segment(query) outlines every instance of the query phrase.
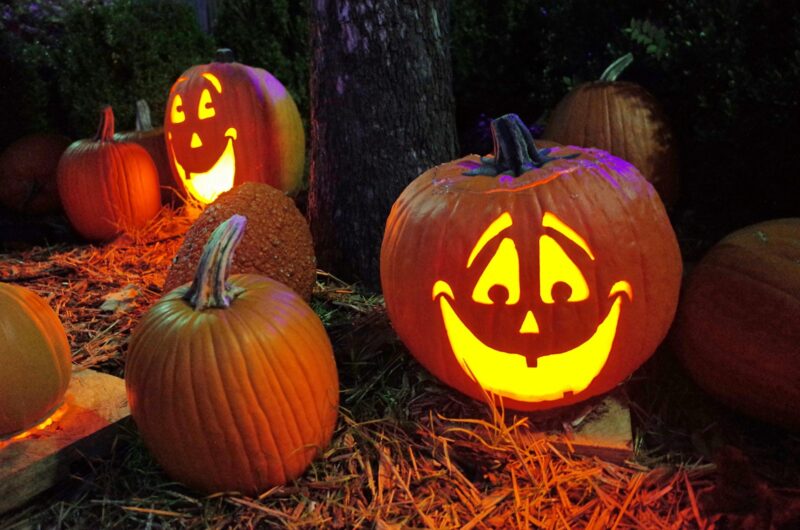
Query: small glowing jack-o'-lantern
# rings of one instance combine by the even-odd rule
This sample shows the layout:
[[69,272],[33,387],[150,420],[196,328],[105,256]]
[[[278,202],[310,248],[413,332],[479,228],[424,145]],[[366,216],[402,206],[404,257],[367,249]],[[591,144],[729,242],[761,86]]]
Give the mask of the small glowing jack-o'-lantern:
[[681,261],[676,239],[662,204],[651,185],[629,164],[600,150],[560,147],[537,151],[526,127],[516,115],[508,115],[492,122],[496,153],[489,157],[469,156],[431,169],[412,182],[396,201],[387,222],[381,253],[381,278],[386,304],[393,326],[412,354],[439,379],[478,400],[490,395],[507,407],[522,410],[538,410],[571,404],[610,390],[626,378],[650,356],[664,337],[675,312],[681,275]]
[[230,50],[219,50],[216,62],[192,67],[178,78],[171,90],[164,122],[165,139],[173,175],[189,196],[204,204],[212,202],[219,194],[246,181],[264,182],[288,193],[296,191],[301,184],[305,155],[305,138],[298,110],[291,96],[276,78],[264,70],[232,62]]

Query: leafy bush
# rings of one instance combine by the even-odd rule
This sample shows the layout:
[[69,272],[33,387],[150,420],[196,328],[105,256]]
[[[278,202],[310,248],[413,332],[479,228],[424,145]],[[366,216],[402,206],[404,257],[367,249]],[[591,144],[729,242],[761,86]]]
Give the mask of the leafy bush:
[[155,123],[161,122],[170,86],[183,70],[195,64],[208,62],[212,57],[213,46],[210,39],[199,30],[192,7],[180,0],[118,0],[108,3],[73,4],[66,13],[58,73],[60,93],[69,117],[69,132],[82,137],[91,135],[97,127],[99,108],[105,104],[113,105],[120,130],[134,128],[135,100],[142,98],[149,101]]
[[78,0],[51,0],[37,2],[13,1],[0,6],[0,71],[4,72],[0,80],[0,107],[3,111],[0,115],[0,146],[4,146],[19,137],[30,132],[62,128],[64,121],[58,111],[58,89],[56,71],[58,64],[56,55],[63,32],[63,20],[66,7]]
[[308,87],[309,65],[308,38],[308,16],[306,3],[293,0],[220,0],[214,35],[218,46],[232,49],[236,60],[244,64],[265,69],[274,75],[286,86],[298,105],[302,118],[306,121],[309,114]]

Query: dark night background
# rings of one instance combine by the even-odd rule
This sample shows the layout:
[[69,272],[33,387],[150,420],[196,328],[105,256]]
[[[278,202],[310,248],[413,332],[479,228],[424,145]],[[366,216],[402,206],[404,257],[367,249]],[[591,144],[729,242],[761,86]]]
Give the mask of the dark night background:
[[[537,132],[546,121],[548,111],[576,84],[597,78],[610,61],[630,51],[636,60],[621,78],[639,83],[660,99],[673,126],[680,146],[682,193],[671,215],[686,257],[692,260],[721,236],[751,222],[800,214],[796,182],[800,173],[800,7],[792,0],[666,0],[655,2],[627,0],[599,3],[586,0],[452,0],[451,39],[457,121],[461,153],[490,151],[488,119],[515,111]],[[187,66],[209,61],[216,46],[232,47],[240,62],[267,68],[285,83],[296,98],[305,120],[309,114],[307,13],[304,3],[286,0],[194,0],[51,0],[3,2],[0,6],[0,149],[27,132],[57,130],[75,139],[94,134],[97,106],[108,101],[115,109],[119,131],[133,129],[134,100],[145,97],[154,111],[154,123],[160,122],[169,85]],[[69,229],[56,219],[28,219],[5,212],[0,215],[0,237],[5,246],[69,238]]]

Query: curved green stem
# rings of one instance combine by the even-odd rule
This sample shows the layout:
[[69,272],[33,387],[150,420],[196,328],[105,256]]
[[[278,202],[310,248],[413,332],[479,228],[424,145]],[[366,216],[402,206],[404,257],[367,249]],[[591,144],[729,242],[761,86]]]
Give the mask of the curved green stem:
[[136,131],[149,131],[153,129],[150,110],[149,106],[146,100],[140,98],[136,103]]
[[113,141],[114,129],[114,116],[112,108],[109,104],[101,109],[101,118],[97,133],[94,139],[96,141]]
[[606,82],[612,82],[616,81],[618,77],[633,61],[633,53],[628,53],[613,62],[612,64],[608,66],[601,76],[599,80]]
[[240,292],[227,285],[227,280],[232,262],[235,249],[243,236],[247,221],[246,217],[239,215],[233,215],[214,230],[204,248],[198,266],[194,280],[190,288],[184,296],[197,312],[210,308],[228,308],[233,300]]
[[471,176],[496,176],[500,174],[509,173],[515,177],[517,177],[534,168],[539,168],[552,160],[567,158],[573,158],[579,155],[575,154],[559,157],[548,157],[549,149],[537,150],[533,138],[528,128],[517,115],[512,113],[500,117],[491,121],[491,128],[494,146],[492,155],[485,157],[481,157],[481,164],[478,168],[465,172],[464,175]]

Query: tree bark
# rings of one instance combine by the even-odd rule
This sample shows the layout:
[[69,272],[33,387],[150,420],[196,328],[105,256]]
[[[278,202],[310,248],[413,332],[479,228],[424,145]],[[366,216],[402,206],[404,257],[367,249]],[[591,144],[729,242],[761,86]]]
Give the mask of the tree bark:
[[308,212],[319,264],[322,268],[350,281],[359,280],[369,289],[379,290],[379,256],[385,221],[392,205],[402,190],[425,169],[454,158],[456,151],[456,136],[449,37],[449,0],[312,0],[311,17],[312,62],[311,77],[311,167]]

